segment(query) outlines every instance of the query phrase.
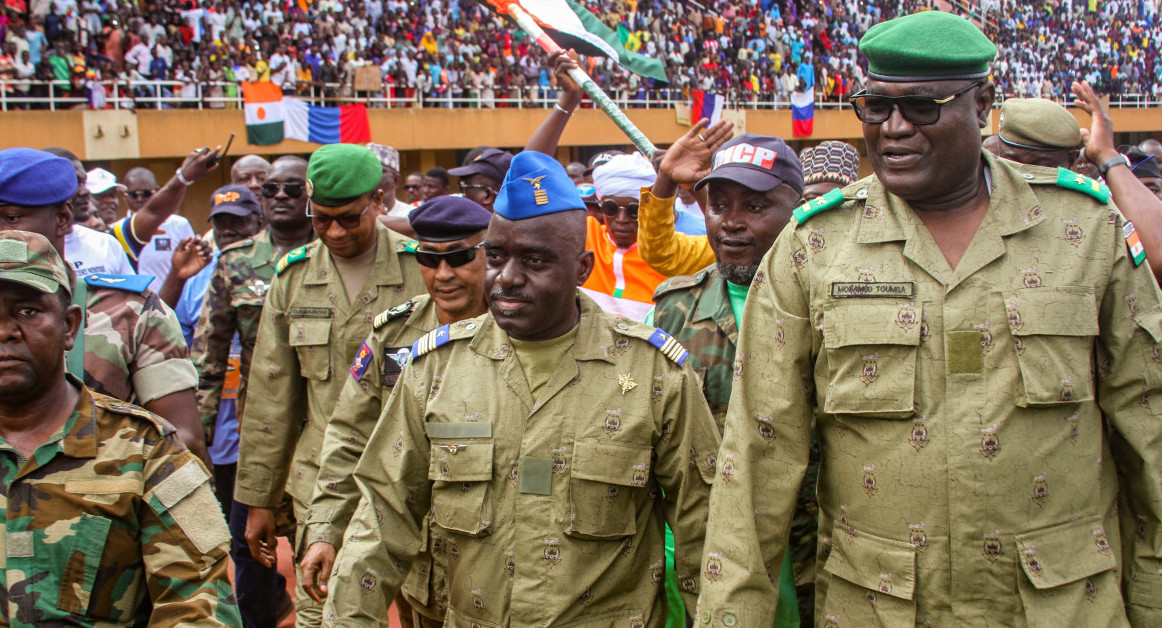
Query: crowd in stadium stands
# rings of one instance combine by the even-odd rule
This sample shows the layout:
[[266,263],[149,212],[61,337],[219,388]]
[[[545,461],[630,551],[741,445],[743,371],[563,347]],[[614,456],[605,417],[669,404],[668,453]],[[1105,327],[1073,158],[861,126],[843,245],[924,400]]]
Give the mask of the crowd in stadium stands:
[[[328,99],[381,95],[410,100],[420,97],[438,106],[506,106],[516,99],[553,98],[554,81],[539,47],[483,5],[472,0],[315,1],[269,1],[128,2],[124,0],[8,0],[0,22],[4,42],[0,62],[0,78],[67,81],[73,96],[82,96],[94,81],[149,79],[179,82],[158,95],[152,86],[105,85],[110,95],[183,97],[187,106],[227,107],[243,81],[273,81],[288,94],[311,94]],[[663,61],[670,80],[668,91],[603,59],[589,59],[587,69],[606,90],[625,99],[686,99],[689,88],[721,93],[736,103],[787,102],[792,92],[813,87],[819,99],[838,102],[862,88],[866,77],[855,43],[873,23],[926,7],[932,0],[705,0],[701,3],[654,0],[576,0],[624,36],[627,47]],[[1018,2],[1011,0],[974,0],[968,5],[985,11],[984,28],[1000,46],[994,77],[1004,95],[1064,97],[1072,80],[1086,79],[1102,94],[1162,94],[1162,69],[1157,42],[1162,38],[1154,0],[1115,0],[1090,6],[1090,1]],[[381,70],[383,90],[355,92],[357,69],[371,64]],[[9,86],[9,95],[38,94],[46,86]]]

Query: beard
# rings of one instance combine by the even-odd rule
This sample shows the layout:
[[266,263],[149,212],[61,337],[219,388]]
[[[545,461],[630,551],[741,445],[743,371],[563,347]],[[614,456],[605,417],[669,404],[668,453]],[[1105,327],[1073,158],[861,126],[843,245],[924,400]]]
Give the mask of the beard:
[[751,263],[746,265],[717,263],[716,266],[719,273],[726,280],[736,285],[750,285],[760,266],[762,260],[756,260]]

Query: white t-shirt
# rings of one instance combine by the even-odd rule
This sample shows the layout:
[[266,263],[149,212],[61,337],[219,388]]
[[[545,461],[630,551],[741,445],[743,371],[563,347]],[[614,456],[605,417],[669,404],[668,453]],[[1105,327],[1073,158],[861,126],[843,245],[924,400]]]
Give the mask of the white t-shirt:
[[[289,56],[280,53],[276,53],[269,59],[269,66],[272,71],[270,81],[281,88],[287,85],[293,74],[293,66]],[[281,69],[276,72],[273,69],[281,66]]]
[[391,217],[409,217],[411,211],[415,209],[415,207],[408,203],[395,199],[395,204],[388,210],[387,215]]
[[75,224],[72,229],[65,237],[65,257],[71,265],[79,278],[96,273],[126,275],[136,274],[126,254],[118,241],[112,235]]
[[172,256],[181,240],[197,235],[187,219],[178,215],[172,215],[164,222],[159,230],[141,252],[138,257],[138,274],[153,275],[154,278],[150,285],[150,289],[157,293],[167,276],[172,264]]

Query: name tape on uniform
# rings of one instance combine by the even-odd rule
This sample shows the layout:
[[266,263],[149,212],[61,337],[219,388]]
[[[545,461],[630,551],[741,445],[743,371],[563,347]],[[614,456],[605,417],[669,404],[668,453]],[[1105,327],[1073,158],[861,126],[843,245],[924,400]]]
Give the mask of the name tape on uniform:
[[832,282],[829,295],[833,298],[865,298],[869,297],[914,298],[914,282]]

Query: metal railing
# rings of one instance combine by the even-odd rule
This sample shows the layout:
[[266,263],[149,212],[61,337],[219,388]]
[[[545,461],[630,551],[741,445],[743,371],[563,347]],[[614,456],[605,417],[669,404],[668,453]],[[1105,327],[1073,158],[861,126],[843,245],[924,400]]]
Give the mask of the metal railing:
[[[312,104],[334,106],[361,102],[371,108],[550,108],[557,102],[558,90],[540,87],[476,89],[467,87],[426,94],[414,88],[398,88],[387,86],[381,91],[355,91],[350,84],[309,84],[287,93]],[[242,90],[237,82],[185,83],[178,81],[111,80],[98,82],[105,92],[105,109],[239,109],[243,107]],[[93,83],[73,83],[65,81],[0,80],[0,111],[32,109],[53,111],[89,107],[88,86]],[[608,95],[623,109],[670,109],[690,103],[679,87],[655,89],[612,89]],[[779,93],[736,90],[725,94],[724,109],[765,110],[790,109],[789,96]],[[1111,96],[1110,108],[1162,108],[1162,94],[1131,93]],[[814,106],[824,109],[850,108],[846,101],[829,100],[817,92]],[[995,105],[999,107],[1011,95],[998,94]],[[1072,100],[1060,96],[1051,98],[1064,106]]]

